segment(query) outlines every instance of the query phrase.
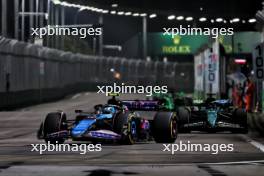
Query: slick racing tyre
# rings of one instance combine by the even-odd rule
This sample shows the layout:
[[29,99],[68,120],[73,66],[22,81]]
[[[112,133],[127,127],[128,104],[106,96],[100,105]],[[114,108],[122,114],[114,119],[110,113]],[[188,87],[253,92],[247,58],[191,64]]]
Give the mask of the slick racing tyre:
[[114,119],[113,126],[114,132],[115,132],[121,135],[120,143],[122,144],[129,145],[133,144],[137,141],[138,135],[138,127],[136,119],[132,113],[126,112],[127,113],[123,113],[117,114],[117,115]]
[[154,118],[152,126],[152,131],[154,140],[158,143],[174,143],[177,137],[178,132],[177,127],[177,122],[175,114],[172,112],[157,112],[157,113]]
[[187,106],[193,106],[193,99],[189,97],[185,97],[184,100],[184,105]]
[[190,115],[188,109],[184,107],[179,107],[177,111],[178,122],[181,124],[184,124],[189,123],[189,117]]
[[242,128],[240,129],[235,129],[231,131],[234,133],[248,133],[247,117],[247,112],[244,110],[240,108],[238,108],[234,110],[233,115],[233,116],[235,123],[239,124]]
[[42,139],[44,137],[43,134],[43,121],[40,125],[40,126],[37,132],[37,137],[38,139]]
[[49,113],[46,117],[45,122],[44,120],[43,131],[44,137],[46,142],[50,142],[52,144],[60,143],[64,143],[65,139],[66,138],[60,137],[50,137],[49,134],[50,134],[62,131],[63,130],[67,130],[66,117],[66,116],[64,113],[60,112],[55,112],[53,113]]
[[179,132],[184,133],[190,133],[190,129],[188,127],[184,127],[185,124],[189,124],[189,120],[190,116],[189,110],[185,107],[179,107],[177,111],[177,113]]

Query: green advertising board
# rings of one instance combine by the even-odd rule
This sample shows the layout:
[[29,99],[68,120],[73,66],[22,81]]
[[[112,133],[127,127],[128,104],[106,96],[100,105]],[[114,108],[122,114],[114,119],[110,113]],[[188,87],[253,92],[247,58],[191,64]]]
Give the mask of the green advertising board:
[[202,35],[196,36],[179,36],[179,35],[172,37],[168,35],[163,35],[163,33],[153,33],[148,35],[148,49],[150,54],[153,55],[165,55],[186,54],[193,54],[203,45],[208,43],[209,41],[209,37],[207,36],[200,36]]
[[[169,35],[163,35],[163,33],[152,33],[148,35],[148,55],[166,55],[189,54],[195,54],[198,50],[200,48],[204,45],[209,44],[210,36],[197,35],[187,36],[189,35],[181,36],[178,35],[173,37]],[[220,43],[224,46],[226,53],[252,53],[253,47],[257,44],[261,42],[261,33],[257,32],[238,32],[231,36],[220,36],[218,39]]]

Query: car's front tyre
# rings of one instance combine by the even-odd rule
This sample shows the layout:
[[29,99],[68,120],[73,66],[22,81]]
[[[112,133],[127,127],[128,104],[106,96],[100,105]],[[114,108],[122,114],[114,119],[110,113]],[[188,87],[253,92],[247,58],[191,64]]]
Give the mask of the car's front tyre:
[[50,142],[52,144],[60,143],[64,143],[65,139],[64,137],[53,137],[49,136],[50,134],[58,132],[65,130],[67,130],[66,117],[66,116],[64,113],[60,112],[52,112],[47,115],[43,124],[43,132],[44,138],[46,142]]

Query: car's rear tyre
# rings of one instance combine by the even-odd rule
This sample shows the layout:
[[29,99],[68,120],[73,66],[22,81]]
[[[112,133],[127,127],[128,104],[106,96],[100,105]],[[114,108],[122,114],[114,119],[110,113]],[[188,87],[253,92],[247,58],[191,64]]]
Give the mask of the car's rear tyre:
[[138,135],[138,127],[136,119],[131,113],[127,112],[125,113],[123,113],[117,114],[115,118],[114,119],[113,126],[114,132],[115,132],[121,135],[121,138],[119,142],[122,144],[129,145],[133,144],[137,141]]
[[60,112],[52,112],[54,113],[50,113],[46,116],[43,127],[43,131],[44,137],[46,142],[50,142],[52,144],[60,143],[64,143],[65,140],[66,139],[61,137],[53,138],[48,137],[49,134],[57,132],[64,130],[67,130],[66,117],[66,116],[64,113]]
[[184,105],[187,106],[193,106],[193,99],[189,97],[185,97],[184,100]]
[[179,132],[182,133],[189,133],[191,132],[189,128],[188,127],[184,127],[185,124],[189,124],[190,113],[189,110],[185,107],[179,107],[177,111],[178,124]]
[[152,132],[154,140],[158,143],[174,143],[177,137],[178,132],[176,116],[173,112],[158,112],[155,116],[153,121]]
[[183,107],[179,107],[177,111],[177,117],[180,124],[184,124],[189,123],[189,120],[190,114],[187,108]]

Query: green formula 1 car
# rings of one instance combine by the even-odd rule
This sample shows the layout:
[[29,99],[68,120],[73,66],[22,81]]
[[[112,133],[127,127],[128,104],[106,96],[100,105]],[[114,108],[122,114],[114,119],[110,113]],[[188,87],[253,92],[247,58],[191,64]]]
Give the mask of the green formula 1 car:
[[154,100],[158,100],[163,106],[165,110],[173,111],[177,111],[178,107],[184,106],[188,106],[188,105],[192,104],[193,101],[192,98],[186,97],[185,93],[181,92],[176,92],[178,93],[172,92],[168,92],[170,93],[163,94],[161,93],[157,94],[153,94],[152,99]]

